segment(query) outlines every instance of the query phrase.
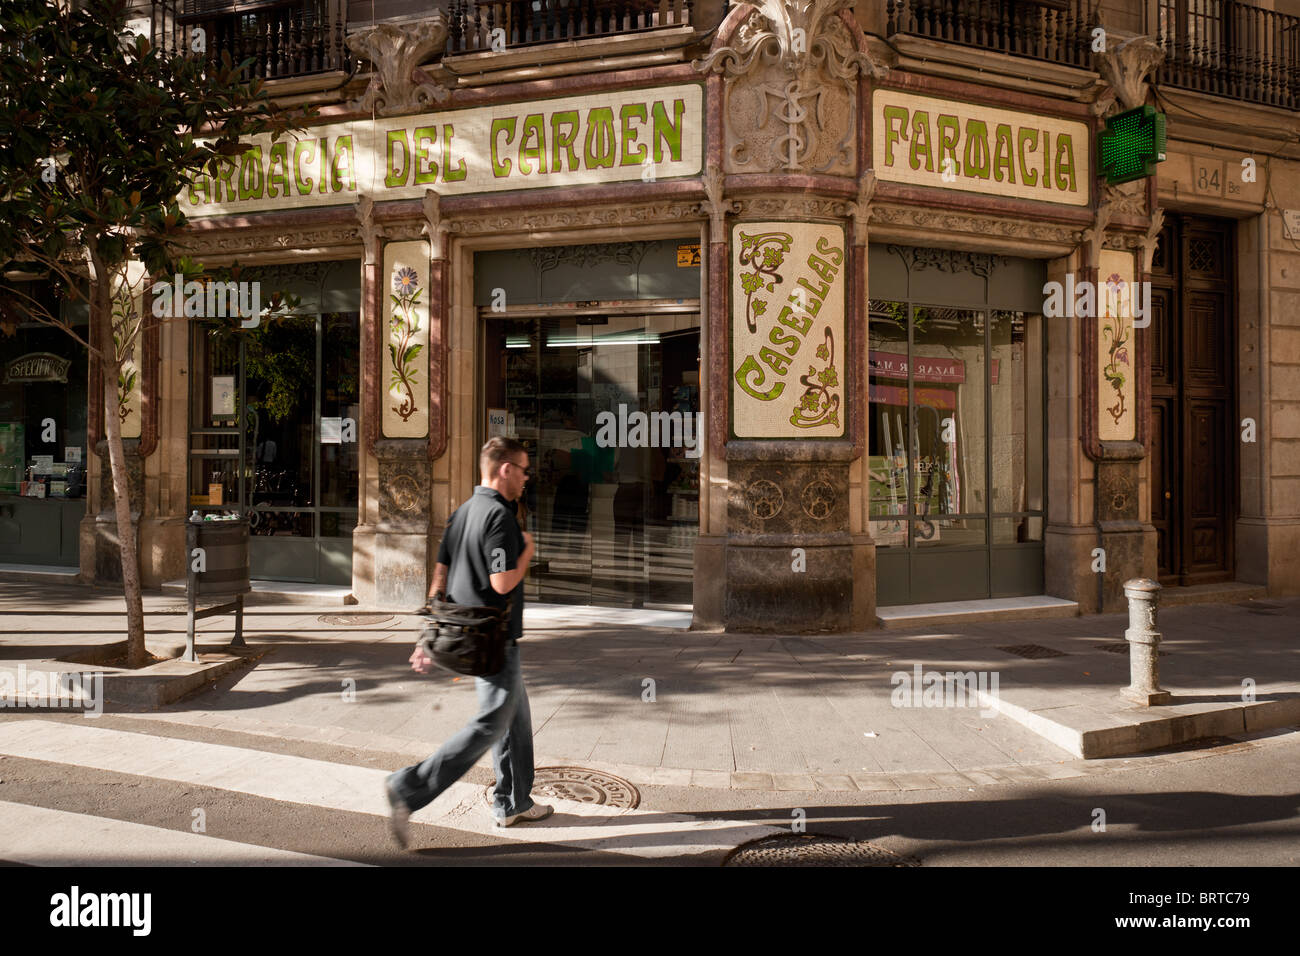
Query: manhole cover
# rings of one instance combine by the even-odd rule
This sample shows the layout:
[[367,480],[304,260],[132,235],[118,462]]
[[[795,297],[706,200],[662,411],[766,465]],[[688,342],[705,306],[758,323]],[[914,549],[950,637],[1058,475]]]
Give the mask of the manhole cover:
[[629,809],[639,806],[640,793],[630,782],[612,775],[579,767],[545,767],[535,769],[534,792],[557,799]]
[[[1115,643],[1108,643],[1097,645],[1098,649],[1110,653],[1127,655],[1129,652],[1129,646],[1127,642],[1117,642]],[[1168,656],[1167,652],[1159,651],[1159,656]]]
[[1063,652],[1036,644],[1025,644],[1027,645],[1000,646],[996,649],[1027,659],[1036,659],[1068,656]]
[[874,844],[809,834],[783,834],[761,839],[739,847],[724,861],[723,866],[780,867],[915,867],[920,865],[919,860],[901,856]]
[[392,620],[393,615],[353,613],[322,615],[318,617],[318,621],[323,624],[345,626],[355,626],[379,624]]

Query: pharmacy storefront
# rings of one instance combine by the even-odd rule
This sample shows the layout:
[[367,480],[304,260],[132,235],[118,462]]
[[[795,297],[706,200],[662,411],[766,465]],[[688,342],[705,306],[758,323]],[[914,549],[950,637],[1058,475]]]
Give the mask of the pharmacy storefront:
[[[605,606],[691,608],[696,627],[789,632],[874,628],[879,607],[1043,595],[1067,597],[1087,611],[1112,601],[1115,581],[1142,573],[1152,537],[1145,456],[1145,339],[1134,337],[1130,290],[1150,269],[1152,199],[1146,182],[1100,191],[1090,147],[1100,121],[1087,103],[876,68],[850,17],[816,23],[822,58],[750,56],[749,10],[736,10],[696,61],[548,80],[531,99],[526,82],[451,90],[433,111],[426,96],[395,89],[380,113],[353,105],[326,110],[319,124],[285,142],[254,141],[225,176],[200,179],[183,199],[193,221],[191,254],[213,267],[233,263],[302,297],[300,313],[254,330],[189,323],[181,336],[163,329],[159,369],[141,373],[142,405],[170,412],[146,417],[138,467],[146,581],[174,580],[183,569],[183,514],[236,509],[254,518],[255,577],[345,587],[363,605],[409,609],[424,600],[442,527],[477,482],[477,450],[490,435],[513,435],[527,446],[533,471],[517,516],[538,541],[528,600]],[[1048,313],[1046,288],[1078,281],[1110,289],[1074,320]],[[98,529],[111,519],[92,468],[90,509]],[[1104,580],[1088,569],[1097,546],[1111,557]]]

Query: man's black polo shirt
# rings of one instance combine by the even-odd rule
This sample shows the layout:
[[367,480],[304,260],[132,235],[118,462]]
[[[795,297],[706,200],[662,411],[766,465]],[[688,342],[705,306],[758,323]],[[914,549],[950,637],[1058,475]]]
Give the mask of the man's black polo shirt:
[[498,594],[491,586],[490,574],[514,570],[524,547],[524,540],[517,520],[514,506],[495,490],[479,484],[474,489],[473,495],[449,517],[439,549],[437,562],[448,566],[447,599],[456,604],[505,608],[508,599],[512,602],[509,637],[516,642],[522,634],[523,580],[507,595]]

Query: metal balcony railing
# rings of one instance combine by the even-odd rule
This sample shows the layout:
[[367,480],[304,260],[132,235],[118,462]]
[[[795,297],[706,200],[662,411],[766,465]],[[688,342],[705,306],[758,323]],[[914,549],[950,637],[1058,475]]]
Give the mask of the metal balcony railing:
[[1296,110],[1300,107],[1300,17],[1278,13],[1235,0],[1160,0],[1158,11],[1157,40],[1167,53],[1157,75],[1160,84],[1229,98]]
[[1097,0],[922,0],[889,0],[887,10],[887,34],[916,36],[1086,69],[1092,69],[1091,30],[1096,23]]
[[451,0],[448,4],[449,26],[448,53],[469,53],[583,39],[638,33],[690,24],[694,0],[498,0],[492,3],[473,0]]
[[348,69],[350,55],[344,43],[346,0],[159,0],[152,0],[153,39],[181,52],[195,51],[195,37],[200,35],[207,58],[217,60],[226,51],[236,64],[251,58],[250,78],[280,79]]

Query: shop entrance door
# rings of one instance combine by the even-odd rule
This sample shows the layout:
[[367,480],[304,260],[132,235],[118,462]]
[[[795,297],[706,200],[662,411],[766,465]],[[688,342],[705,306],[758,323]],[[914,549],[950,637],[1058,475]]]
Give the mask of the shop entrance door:
[[483,314],[485,368],[478,443],[497,433],[519,439],[528,449],[533,473],[523,495],[522,523],[534,536],[538,553],[526,584],[528,600],[613,606],[689,607],[692,601],[693,553],[699,521],[699,456],[701,449],[699,387],[699,313],[578,314],[570,307],[501,318]]
[[1162,584],[1183,586],[1228,581],[1233,577],[1233,506],[1237,499],[1235,379],[1232,363],[1236,344],[1232,299],[1232,222],[1169,214],[1152,262],[1152,387],[1150,464],[1153,524],[1157,530],[1159,578]]
[[195,325],[190,466],[190,507],[201,512],[237,510],[249,517],[251,577],[257,579],[345,585],[352,581],[352,531],[357,522],[358,458],[355,424],[359,419],[359,312],[317,312],[274,319],[247,331],[218,323]]

